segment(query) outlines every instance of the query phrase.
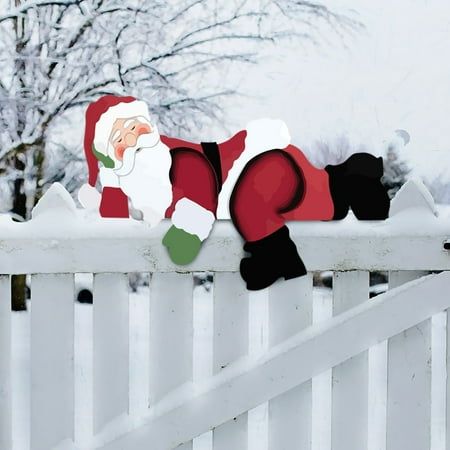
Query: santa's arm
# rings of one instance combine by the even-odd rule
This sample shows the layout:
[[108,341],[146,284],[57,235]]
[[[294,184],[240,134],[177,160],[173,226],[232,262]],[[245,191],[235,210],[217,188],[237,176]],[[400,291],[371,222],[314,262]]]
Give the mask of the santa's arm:
[[197,255],[201,247],[201,243],[208,237],[215,220],[215,213],[217,206],[217,181],[213,169],[204,155],[195,150],[184,148],[172,149],[172,164],[170,175],[173,192],[173,200],[166,212],[166,217],[172,217],[172,226],[163,239],[163,244],[168,248],[171,258],[175,263],[183,265],[191,262]]
[[121,190],[117,176],[112,169],[101,167],[99,171],[100,181],[102,188],[101,194],[94,186],[87,183],[82,186],[78,193],[78,198],[83,208],[99,211],[101,216],[105,218],[129,218],[128,198],[125,193]]

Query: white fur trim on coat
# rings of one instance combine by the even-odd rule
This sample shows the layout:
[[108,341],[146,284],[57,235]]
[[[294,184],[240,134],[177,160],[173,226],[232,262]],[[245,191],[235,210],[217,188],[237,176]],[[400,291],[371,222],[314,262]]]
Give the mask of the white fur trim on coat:
[[113,125],[117,119],[126,119],[136,117],[143,117],[150,122],[150,117],[147,104],[144,101],[136,100],[131,102],[125,103],[125,102],[112,106],[100,116],[95,128],[95,132],[94,143],[96,150],[105,155],[108,155],[109,141]]
[[78,192],[78,199],[83,208],[90,210],[98,209],[100,205],[101,199],[101,195],[97,189],[86,183],[86,184],[82,185]]
[[175,227],[182,229],[188,233],[197,235],[201,241],[207,238],[212,228],[215,218],[214,214],[210,211],[189,199],[185,197],[176,202],[175,209],[172,215],[172,222]]
[[249,122],[246,127],[245,149],[233,164],[228,173],[219,195],[219,200],[217,214],[217,219],[230,219],[229,202],[232,192],[239,176],[247,163],[256,156],[267,151],[275,149],[284,149],[291,143],[291,137],[288,128],[284,121],[277,119],[263,118]]

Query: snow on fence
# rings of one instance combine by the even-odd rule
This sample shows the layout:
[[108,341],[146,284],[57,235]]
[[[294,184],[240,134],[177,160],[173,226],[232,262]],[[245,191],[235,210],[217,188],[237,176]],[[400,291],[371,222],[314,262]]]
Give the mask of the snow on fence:
[[[229,223],[219,221],[194,264],[182,268],[172,265],[160,241],[169,223],[152,230],[140,222],[103,219],[76,209],[67,191],[55,184],[36,206],[31,222],[15,223],[4,217],[0,221],[0,433],[0,449],[18,449],[18,435],[27,431],[12,428],[12,389],[11,341],[10,274],[31,274],[31,346],[29,404],[30,449],[36,450],[59,449],[157,450],[201,448],[197,437],[212,430],[211,448],[215,450],[330,450],[450,450],[450,414],[446,414],[448,400],[446,343],[450,336],[446,326],[450,297],[450,220],[436,217],[429,194],[412,181],[401,190],[391,206],[392,218],[382,222],[358,222],[350,219],[336,223],[290,223],[291,232],[309,271],[334,270],[333,299],[327,310],[313,294],[312,275],[276,284],[263,292],[247,293],[237,271],[242,252],[240,239]],[[211,378],[194,379],[193,271],[214,271]],[[94,273],[92,367],[74,375],[74,358],[81,353],[76,347],[74,319],[74,273]],[[144,347],[136,348],[131,336],[130,315],[137,314],[129,300],[127,274],[131,272],[151,272],[149,307],[143,322]],[[389,292],[369,300],[369,271],[389,271]],[[264,304],[267,308],[266,320],[255,322],[254,312]],[[80,402],[81,386],[88,386],[87,403]],[[259,350],[250,337],[260,334]],[[263,410],[263,415],[255,429],[255,416]],[[141,361],[132,360],[131,355],[141,355]]]

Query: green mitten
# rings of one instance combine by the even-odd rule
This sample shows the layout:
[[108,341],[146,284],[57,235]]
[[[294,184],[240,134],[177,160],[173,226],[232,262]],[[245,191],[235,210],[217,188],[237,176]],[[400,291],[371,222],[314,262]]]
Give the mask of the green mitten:
[[202,242],[197,235],[190,234],[172,225],[165,235],[162,242],[167,248],[171,259],[175,264],[182,265],[186,265],[192,262],[198,254],[200,250]]

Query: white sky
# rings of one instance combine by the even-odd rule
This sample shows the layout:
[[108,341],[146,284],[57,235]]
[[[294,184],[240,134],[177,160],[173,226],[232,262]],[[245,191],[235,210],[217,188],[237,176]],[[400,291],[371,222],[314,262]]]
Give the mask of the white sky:
[[380,151],[382,141],[391,137],[395,129],[404,128],[411,134],[411,143],[404,149],[416,175],[432,176],[444,172],[450,176],[450,0],[378,0],[374,1],[350,0],[341,1],[333,0],[325,3],[331,7],[349,7],[355,10],[366,29],[345,41],[345,45],[327,31],[327,38],[335,41],[319,48],[285,45],[272,48],[261,65],[249,67],[241,74],[228,74],[239,79],[240,89],[258,98],[234,98],[225,103],[230,125],[233,121],[237,128],[242,128],[247,121],[262,116],[278,117],[287,121],[294,143],[308,152],[309,143],[318,138],[328,138],[344,132],[357,144],[364,142],[375,152]]

